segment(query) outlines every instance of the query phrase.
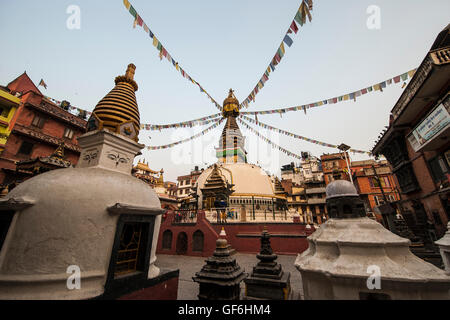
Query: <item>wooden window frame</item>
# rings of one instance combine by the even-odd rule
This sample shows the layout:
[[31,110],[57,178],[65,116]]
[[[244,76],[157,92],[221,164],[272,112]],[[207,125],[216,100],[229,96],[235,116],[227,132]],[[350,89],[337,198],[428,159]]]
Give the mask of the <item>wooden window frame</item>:
[[[36,113],[32,121],[31,125],[34,127],[41,129],[43,128],[47,119],[43,116],[39,114]],[[35,123],[36,122],[38,123]]]

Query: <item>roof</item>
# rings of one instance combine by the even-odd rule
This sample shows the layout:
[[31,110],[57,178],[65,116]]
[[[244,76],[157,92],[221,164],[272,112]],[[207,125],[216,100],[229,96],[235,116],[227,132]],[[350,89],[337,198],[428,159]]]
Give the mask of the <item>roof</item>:
[[149,168],[148,164],[144,163],[143,163],[139,161],[137,165],[133,168],[136,169],[141,170],[154,174],[158,174],[161,172],[159,171],[155,171]]
[[29,77],[25,71],[23,74],[19,76],[8,84],[7,87],[12,93],[19,92],[23,94],[27,92],[31,91],[39,95],[44,96]]

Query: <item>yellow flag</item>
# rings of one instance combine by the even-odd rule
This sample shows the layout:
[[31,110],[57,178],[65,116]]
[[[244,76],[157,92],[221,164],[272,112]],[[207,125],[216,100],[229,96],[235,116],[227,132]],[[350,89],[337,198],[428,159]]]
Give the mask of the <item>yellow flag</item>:
[[381,89],[380,84],[375,84],[377,85],[373,85],[374,90],[376,91]]
[[154,34],[153,40],[153,44],[156,48],[158,45],[158,40]]
[[270,73],[271,72],[270,65],[267,69],[267,72]]
[[417,70],[412,70],[408,72],[408,75],[411,79],[412,78],[416,71]]
[[344,101],[349,100],[349,95],[344,95],[343,99]]
[[179,70],[179,66],[177,61],[175,66],[177,70],[178,72]]
[[126,8],[129,10],[131,5],[129,1],[127,0],[123,0],[123,2]]
[[285,53],[284,43],[282,42],[280,46],[280,48],[283,53],[284,55]]

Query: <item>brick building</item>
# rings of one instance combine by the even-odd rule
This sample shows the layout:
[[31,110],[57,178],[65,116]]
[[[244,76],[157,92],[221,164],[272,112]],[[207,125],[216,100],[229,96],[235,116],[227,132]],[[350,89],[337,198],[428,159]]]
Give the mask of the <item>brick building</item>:
[[450,24],[438,36],[397,102],[391,111],[389,125],[371,152],[377,155],[384,155],[389,162],[398,181],[401,194],[401,199],[398,204],[398,208],[412,230],[426,241],[430,242],[442,237],[445,232],[450,216],[449,196],[450,192],[450,99],[449,95],[450,81]]
[[393,175],[390,167],[386,160],[382,161],[368,160],[363,161],[353,161],[351,164],[351,168],[354,184],[364,203],[368,216],[376,217],[377,221],[382,222],[387,226],[379,212],[375,208],[386,203],[393,202],[400,200],[399,188],[395,176]]
[[[324,179],[326,185],[335,180],[334,176],[339,176],[338,180],[339,179],[351,181],[348,172],[348,168],[345,157],[344,153],[340,153],[328,154],[323,154],[320,158],[321,160]],[[350,158],[347,152],[346,154],[347,158],[350,163]]]
[[86,121],[72,114],[45,98],[25,72],[23,74],[11,82],[5,87],[0,87],[3,91],[9,94],[20,98],[20,103],[11,124],[11,132],[0,155],[0,185],[6,186],[22,178],[17,176],[16,167],[16,162],[51,156],[60,145],[63,145],[65,159],[71,162],[71,164],[76,164],[80,154],[80,150],[76,138],[86,131]]

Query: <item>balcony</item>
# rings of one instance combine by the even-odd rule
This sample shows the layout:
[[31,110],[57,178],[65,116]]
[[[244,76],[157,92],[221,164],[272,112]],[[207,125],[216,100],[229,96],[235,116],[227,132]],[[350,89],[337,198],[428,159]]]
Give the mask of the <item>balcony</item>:
[[311,198],[307,200],[307,203],[310,204],[326,204],[326,198]]
[[324,187],[321,187],[317,188],[309,188],[305,190],[306,194],[315,194],[326,193],[326,188]]

